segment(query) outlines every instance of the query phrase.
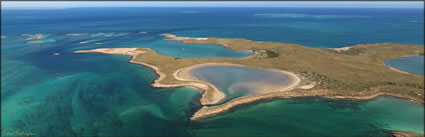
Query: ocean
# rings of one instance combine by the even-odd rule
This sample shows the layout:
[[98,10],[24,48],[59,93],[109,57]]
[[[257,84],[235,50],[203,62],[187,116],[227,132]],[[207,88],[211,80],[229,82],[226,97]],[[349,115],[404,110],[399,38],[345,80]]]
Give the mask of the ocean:
[[[131,47],[150,48],[162,55],[183,58],[215,57],[226,58],[244,58],[252,53],[235,51],[221,46],[200,44],[183,44],[177,41],[167,41],[158,34],[169,33],[179,36],[199,37],[243,38],[258,41],[269,41],[299,44],[314,48],[335,48],[359,44],[387,42],[424,45],[424,28],[423,9],[379,9],[301,8],[71,8],[69,9],[41,10],[2,10],[1,34],[7,38],[1,38],[1,115],[2,137],[17,131],[31,133],[40,136],[160,136],[179,135],[183,136],[222,135],[297,135],[342,136],[349,132],[351,136],[376,135],[387,135],[390,130],[397,130],[423,133],[423,105],[408,101],[389,97],[382,97],[368,101],[333,100],[320,98],[305,98],[272,100],[244,106],[224,114],[194,122],[187,119],[201,107],[199,101],[201,91],[189,88],[152,88],[150,85],[157,76],[153,70],[143,66],[127,63],[130,57],[92,53],[86,54],[72,54],[76,50],[103,48],[127,48]],[[46,36],[42,39],[43,44],[28,44],[23,34],[40,34]],[[87,33],[90,35],[74,36],[65,36],[69,33]],[[138,32],[148,32],[143,35]],[[83,40],[88,43],[80,44]],[[96,45],[99,41],[104,44]],[[59,56],[52,55],[60,52]]]

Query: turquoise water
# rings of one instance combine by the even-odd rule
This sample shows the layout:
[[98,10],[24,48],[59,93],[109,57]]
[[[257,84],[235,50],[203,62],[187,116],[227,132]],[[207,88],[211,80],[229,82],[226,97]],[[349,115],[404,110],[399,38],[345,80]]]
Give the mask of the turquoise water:
[[[244,67],[223,65],[210,65],[208,66],[202,66],[194,68],[190,71],[191,75],[202,81],[205,81],[212,84],[225,94],[226,98],[220,102],[224,103],[230,100],[235,98],[249,95],[258,93],[262,93],[276,91],[280,90],[282,86],[290,84],[294,80],[289,76],[279,72],[257,69]],[[266,92],[265,89],[269,89]]]
[[[245,113],[243,118],[238,112],[255,110],[248,107],[200,122],[191,122],[187,120],[199,107],[200,91],[189,88],[153,88],[149,86],[157,76],[151,69],[138,65],[128,63],[129,57],[91,53],[87,54],[72,54],[76,50],[99,48],[118,48],[137,47],[152,48],[160,54],[180,58],[204,57],[243,58],[253,53],[234,51],[221,46],[200,44],[183,44],[177,41],[166,41],[158,34],[171,33],[179,36],[202,37],[246,38],[252,40],[294,43],[316,48],[331,48],[364,43],[391,42],[423,45],[423,9],[330,9],[298,8],[76,8],[59,10],[2,10],[1,34],[8,37],[1,39],[1,120],[2,131],[22,131],[34,133],[40,136],[165,136],[173,135],[194,136],[209,130],[224,134],[231,130],[233,135],[242,135],[254,131],[264,134],[299,134],[312,135],[320,132],[322,136],[333,135],[337,136],[348,129],[341,129],[351,123],[356,123],[349,133],[355,135],[374,133],[386,134],[390,127],[378,125],[385,123],[397,130],[409,130],[422,133],[416,129],[423,128],[423,124],[414,123],[410,118],[421,119],[415,117],[424,115],[406,108],[423,109],[423,105],[391,98],[373,100],[368,104],[392,104],[402,102],[398,105],[378,105],[376,110],[367,105],[359,105],[374,112],[366,113],[357,109],[348,109],[346,114],[321,107],[338,105],[338,108],[350,108],[355,104],[365,104],[360,101],[323,100],[319,98],[279,100],[264,112],[262,107],[254,113]],[[28,44],[23,34],[36,34],[40,33],[46,36],[40,40],[44,44]],[[368,117],[374,114],[381,116],[391,115],[378,121]],[[407,113],[400,114],[383,108],[401,109]],[[284,128],[261,128],[269,123]],[[289,102],[299,102],[290,105],[294,111],[284,111]],[[81,36],[65,36],[69,33],[89,33]],[[262,119],[268,115],[280,112],[272,119]],[[245,121],[244,125],[237,125],[241,120]],[[268,104],[260,103],[254,107]],[[104,45],[95,45],[100,41]],[[228,128],[216,128],[221,125]],[[54,57],[53,53],[61,53]],[[142,31],[148,34],[138,34]],[[319,111],[313,114],[311,110]],[[79,43],[86,40],[86,44]]]
[[424,65],[424,56],[413,56],[411,57],[407,57],[392,59],[385,60],[384,63],[389,66],[405,71],[411,73],[424,75],[424,70],[425,72]]
[[424,110],[423,105],[408,101],[389,97],[380,97],[371,101],[334,100],[321,98],[310,98],[288,99],[275,100],[246,106],[225,114],[197,122],[200,126],[196,133],[199,136],[236,136],[326,136],[387,136],[387,130],[397,130],[424,133]]

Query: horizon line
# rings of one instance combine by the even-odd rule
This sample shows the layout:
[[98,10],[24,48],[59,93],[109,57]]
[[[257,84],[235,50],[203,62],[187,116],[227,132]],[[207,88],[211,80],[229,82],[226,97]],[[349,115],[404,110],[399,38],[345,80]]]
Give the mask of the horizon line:
[[134,6],[128,6],[104,7],[95,6],[93,7],[1,7],[0,9],[3,10],[47,10],[52,9],[50,10],[60,9],[64,9],[83,8],[331,8],[340,9],[344,8],[355,9],[424,9],[424,7],[311,7],[308,6],[304,7],[281,7],[275,6],[277,7],[257,6],[259,7],[253,6],[236,7],[226,6],[186,6],[188,7],[180,6],[175,6],[177,7],[169,6],[142,6],[138,7]]

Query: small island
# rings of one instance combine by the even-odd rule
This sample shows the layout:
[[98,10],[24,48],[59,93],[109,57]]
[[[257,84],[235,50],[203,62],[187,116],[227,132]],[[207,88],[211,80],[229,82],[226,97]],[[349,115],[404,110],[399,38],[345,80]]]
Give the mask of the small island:
[[[168,40],[176,40],[184,43],[209,44],[215,44],[227,47],[233,50],[248,50],[253,52],[253,55],[245,58],[236,59],[228,58],[184,58],[180,59],[172,57],[159,55],[153,50],[145,48],[105,48],[75,51],[75,53],[88,53],[93,52],[109,54],[117,54],[131,56],[130,63],[140,64],[152,68],[160,76],[152,84],[153,87],[173,87],[186,86],[200,89],[204,91],[200,100],[203,107],[192,116],[190,120],[194,120],[215,115],[227,111],[240,105],[268,99],[279,98],[287,98],[313,96],[318,96],[330,98],[367,100],[380,96],[385,95],[408,99],[420,103],[424,103],[424,79],[423,75],[419,75],[399,72],[384,64],[384,59],[412,56],[423,55],[424,50],[423,46],[388,43],[362,44],[343,48],[333,49],[323,49],[311,48],[300,45],[275,42],[262,42],[243,39],[221,38],[200,38],[180,37],[170,34],[160,34]],[[233,99],[222,104],[216,104],[226,96],[219,90],[213,84],[193,78],[188,71],[197,66],[212,65],[210,64],[232,65],[259,69],[280,71],[294,78],[294,82],[279,90],[271,92],[262,92]]]

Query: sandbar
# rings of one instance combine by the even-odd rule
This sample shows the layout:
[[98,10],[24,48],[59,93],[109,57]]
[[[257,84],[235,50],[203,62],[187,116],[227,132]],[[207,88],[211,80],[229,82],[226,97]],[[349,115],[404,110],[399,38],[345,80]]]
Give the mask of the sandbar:
[[160,34],[160,35],[165,37],[168,38],[164,40],[174,40],[178,41],[183,40],[208,40],[208,38],[198,38],[184,37],[177,37],[176,35],[170,34]]
[[72,52],[75,53],[91,53],[95,52],[98,53],[115,54],[125,55],[130,56],[134,56],[140,53],[144,53],[144,51],[143,50],[139,50],[136,48],[97,48],[99,49],[85,50],[81,50]]
[[65,35],[70,36],[77,36],[84,35],[88,35],[88,33],[69,33]]
[[44,36],[41,34],[36,34],[30,38],[25,39],[27,40],[35,40],[40,39]]

